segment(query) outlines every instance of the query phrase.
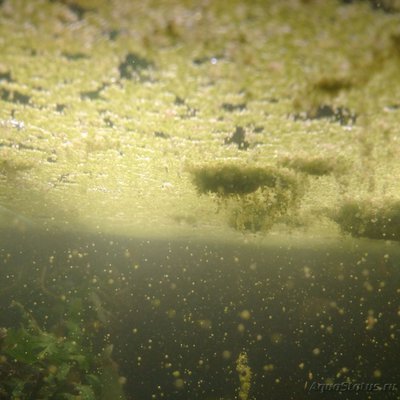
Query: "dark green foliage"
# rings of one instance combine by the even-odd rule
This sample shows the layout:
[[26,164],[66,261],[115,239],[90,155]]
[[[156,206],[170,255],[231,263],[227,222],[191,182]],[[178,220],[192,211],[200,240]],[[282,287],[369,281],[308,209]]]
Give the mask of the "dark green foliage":
[[[62,336],[42,329],[33,317],[20,303],[14,302],[13,306],[20,311],[22,320],[21,327],[4,329],[0,343],[0,398],[13,398],[22,400],[39,399],[67,400],[68,399],[93,400],[101,398],[103,390],[103,375],[108,373],[101,357],[94,353],[88,345],[86,336],[77,322],[70,320],[65,322]],[[116,396],[115,398],[124,398]]]
[[341,229],[355,237],[365,237],[373,239],[383,239],[400,241],[400,201],[390,201],[377,205],[368,201],[358,201],[352,200],[344,203],[334,217],[335,221],[340,225]]

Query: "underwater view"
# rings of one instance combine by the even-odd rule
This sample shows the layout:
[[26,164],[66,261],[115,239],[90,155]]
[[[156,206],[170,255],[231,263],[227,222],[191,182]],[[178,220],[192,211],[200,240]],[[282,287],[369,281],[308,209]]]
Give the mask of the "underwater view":
[[233,0],[226,2],[219,0],[0,0],[0,400],[272,400],[335,399],[400,399],[400,2],[396,0]]

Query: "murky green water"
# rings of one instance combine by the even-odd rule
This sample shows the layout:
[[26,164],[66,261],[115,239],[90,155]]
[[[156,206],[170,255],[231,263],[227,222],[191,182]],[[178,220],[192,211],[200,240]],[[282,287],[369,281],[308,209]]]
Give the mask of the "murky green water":
[[[303,398],[320,398],[321,394],[311,389],[313,383],[345,382],[379,384],[396,384],[400,372],[398,364],[399,272],[400,249],[397,245],[358,240],[327,241],[322,242],[277,238],[269,243],[219,242],[194,239],[175,240],[119,237],[108,235],[57,234],[29,231],[24,236],[3,232],[2,258],[1,325],[9,328],[10,336],[6,335],[2,368],[2,389],[23,383],[27,398],[43,398],[43,393],[49,393],[49,398],[62,398],[63,390],[73,392],[73,385],[91,386],[96,393],[94,398],[118,398],[118,382],[123,383],[124,394],[119,398],[138,399],[162,398],[171,399],[237,399],[240,385],[236,362],[240,354],[246,354],[252,372],[250,398],[258,399]],[[348,392],[345,398],[354,398],[358,392]],[[372,394],[360,389],[358,396]]]

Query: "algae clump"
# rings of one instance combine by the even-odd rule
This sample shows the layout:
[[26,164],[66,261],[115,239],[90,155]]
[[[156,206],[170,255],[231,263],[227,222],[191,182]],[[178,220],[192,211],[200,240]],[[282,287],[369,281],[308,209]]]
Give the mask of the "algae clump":
[[351,200],[343,203],[333,219],[340,225],[342,231],[349,233],[355,237],[364,237],[372,239],[380,239],[400,241],[400,200],[395,201],[391,200],[384,203],[378,204],[371,201],[361,201]]
[[286,158],[281,161],[281,165],[309,175],[316,176],[320,176],[329,175],[337,173],[343,173],[347,170],[347,165],[340,159],[335,158],[317,157],[295,157],[293,158]]
[[203,194],[211,192],[223,197],[234,195],[244,195],[255,192],[258,189],[264,187],[288,187],[294,185],[294,179],[287,174],[280,173],[276,168],[268,167],[264,168],[258,167],[251,167],[225,164],[219,165],[204,166],[197,168],[193,168],[191,172],[193,176],[193,182],[199,193]]
[[297,175],[285,169],[270,166],[262,167],[253,167],[234,164],[215,164],[192,168],[190,171],[193,177],[192,181],[199,194],[209,194],[214,195],[219,203],[227,210],[229,215],[228,220],[230,226],[239,231],[249,230],[253,232],[266,231],[281,217],[296,209],[302,196],[301,181]]

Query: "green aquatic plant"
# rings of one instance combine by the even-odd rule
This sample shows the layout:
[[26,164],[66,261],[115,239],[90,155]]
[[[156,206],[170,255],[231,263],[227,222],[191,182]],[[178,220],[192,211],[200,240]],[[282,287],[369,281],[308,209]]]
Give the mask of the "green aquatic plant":
[[94,352],[86,341],[86,337],[80,327],[78,322],[71,320],[64,322],[62,329],[57,329],[61,334],[43,329],[30,312],[25,309],[23,305],[17,302],[13,302],[12,306],[20,312],[22,321],[19,327],[2,328],[0,336],[0,398],[18,399],[91,400],[109,398],[109,387],[114,387],[113,398],[123,400],[124,396],[120,387],[117,374],[109,367],[110,352],[107,347],[100,356]]
[[238,398],[240,400],[249,400],[249,394],[251,387],[252,373],[251,369],[248,364],[248,357],[246,352],[241,352],[238,357],[236,361],[236,370],[239,376],[240,384]]

